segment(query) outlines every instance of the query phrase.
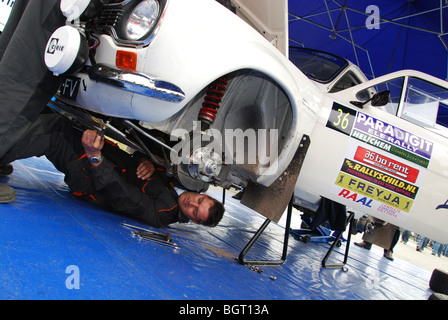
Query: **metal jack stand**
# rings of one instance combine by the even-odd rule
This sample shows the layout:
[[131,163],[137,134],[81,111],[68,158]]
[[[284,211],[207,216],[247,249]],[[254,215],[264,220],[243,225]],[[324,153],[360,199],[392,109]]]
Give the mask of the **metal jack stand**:
[[340,268],[344,271],[348,270],[345,266],[347,262],[348,259],[349,249],[351,238],[352,223],[354,219],[354,213],[349,211],[349,216],[347,220],[346,227],[349,225],[349,230],[347,238],[346,249],[345,251],[343,263],[332,264],[328,264],[326,263],[329,257],[338,243],[340,243],[340,239],[343,233],[342,230],[333,242],[330,248],[322,261],[322,267],[325,268]]
[[290,230],[293,202],[294,194],[289,203],[288,207],[283,246],[282,255],[280,260],[247,260],[244,258],[247,253],[260,236],[264,231],[271,221],[270,219],[266,219],[259,229],[241,252],[237,260],[241,264],[247,266],[274,266],[283,264],[286,260],[288,244]]

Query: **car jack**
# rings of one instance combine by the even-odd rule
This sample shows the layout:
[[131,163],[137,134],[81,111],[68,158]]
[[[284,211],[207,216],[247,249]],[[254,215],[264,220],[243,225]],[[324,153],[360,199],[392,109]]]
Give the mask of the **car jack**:
[[[349,215],[346,219],[345,226],[345,231],[350,224],[347,240],[345,240],[346,244],[346,248],[344,256],[343,263],[327,264],[328,259],[332,253],[335,247],[340,247],[342,243],[342,236],[344,231],[336,231],[331,234],[331,230],[326,228],[321,225],[316,228],[314,232],[309,229],[305,229],[291,230],[290,233],[296,238],[306,243],[310,242],[325,243],[332,243],[329,249],[321,263],[323,268],[342,268],[343,271],[347,271],[345,265],[348,259],[349,248],[350,244],[351,236],[354,229],[353,223],[357,224],[354,218],[354,213],[348,210]],[[302,217],[302,222],[307,222],[306,219]]]

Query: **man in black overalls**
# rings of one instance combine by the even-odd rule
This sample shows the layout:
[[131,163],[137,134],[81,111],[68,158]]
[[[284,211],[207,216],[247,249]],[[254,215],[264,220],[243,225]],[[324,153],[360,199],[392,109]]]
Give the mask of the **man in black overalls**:
[[[47,42],[54,31],[59,27],[65,25],[66,19],[60,11],[60,0],[16,0],[13,7],[8,21],[0,37],[0,159],[12,147],[28,128],[56,92],[60,83],[60,79],[52,74],[47,68],[44,61],[44,53]],[[10,187],[0,184],[0,203],[13,201],[16,195],[15,191]]]
[[207,226],[213,227],[217,225],[223,216],[224,208],[220,202],[204,194],[185,191],[178,194],[162,169],[154,167],[150,161],[141,154],[133,156],[99,136],[96,130],[87,130],[82,133],[73,127],[73,123],[64,117],[56,114],[41,114],[38,118],[7,153],[0,160],[0,165],[28,157],[45,155],[54,165],[57,169],[65,174],[65,181],[75,196],[96,204],[109,207],[123,214],[137,218],[154,227],[164,227],[172,223],[192,221]]

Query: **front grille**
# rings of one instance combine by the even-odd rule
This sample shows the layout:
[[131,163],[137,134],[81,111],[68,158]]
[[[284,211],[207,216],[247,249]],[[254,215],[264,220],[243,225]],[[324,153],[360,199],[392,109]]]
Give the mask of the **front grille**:
[[[147,33],[143,39],[132,41],[128,39],[126,33],[127,20],[132,12],[141,1],[133,0],[113,0],[107,4],[104,4],[102,10],[96,18],[85,26],[92,34],[106,34],[112,37],[117,44],[121,46],[129,46],[133,47],[138,46],[147,46],[150,42],[154,33],[155,27]],[[166,0],[158,0],[161,6],[162,10],[164,10],[166,5]],[[164,15],[161,14],[158,18],[157,24],[160,22],[160,16]]]
[[107,6],[105,6],[102,11],[98,17],[96,23],[99,28],[107,26],[110,27],[115,27],[120,21],[124,13],[124,9],[111,8],[107,8]]

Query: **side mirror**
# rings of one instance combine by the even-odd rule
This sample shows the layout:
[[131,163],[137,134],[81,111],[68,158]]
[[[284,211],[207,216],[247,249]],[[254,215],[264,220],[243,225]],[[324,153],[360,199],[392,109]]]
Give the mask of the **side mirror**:
[[373,95],[370,99],[364,102],[356,101],[350,101],[350,103],[360,108],[364,108],[362,107],[369,102],[371,102],[371,105],[377,107],[384,106],[389,102],[390,98],[390,92],[389,90],[385,90],[377,93]]
[[387,105],[390,99],[390,91],[386,90],[387,91],[382,91],[374,95],[371,100],[371,105],[374,106],[378,107]]

